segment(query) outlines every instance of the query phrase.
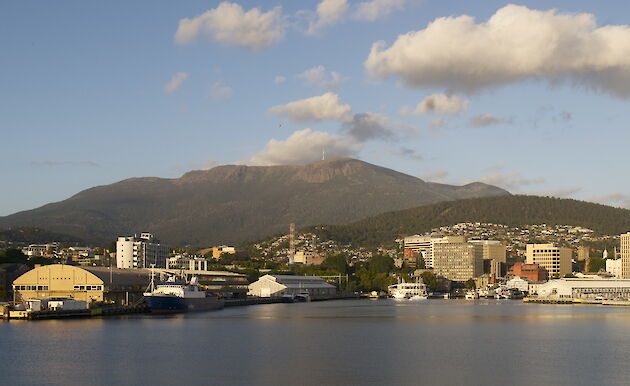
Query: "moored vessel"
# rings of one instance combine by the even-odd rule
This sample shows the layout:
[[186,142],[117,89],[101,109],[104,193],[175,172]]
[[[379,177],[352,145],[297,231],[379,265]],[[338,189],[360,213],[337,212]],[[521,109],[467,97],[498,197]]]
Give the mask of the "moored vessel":
[[215,295],[207,292],[199,288],[196,277],[192,278],[189,283],[183,282],[168,281],[164,283],[155,284],[153,274],[152,275],[151,283],[148,291],[144,293],[144,300],[149,307],[152,313],[167,313],[196,312],[222,309],[224,306],[224,300],[219,298]]

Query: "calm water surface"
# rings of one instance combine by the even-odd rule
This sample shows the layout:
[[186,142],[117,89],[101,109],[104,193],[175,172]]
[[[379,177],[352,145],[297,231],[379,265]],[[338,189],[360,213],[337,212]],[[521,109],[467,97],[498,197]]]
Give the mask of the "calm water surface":
[[630,385],[630,307],[532,305],[514,301],[431,300],[422,302],[347,300],[293,304],[278,304],[231,308],[215,312],[164,317],[138,316],[110,319],[25,322],[0,322],[0,385],[36,384],[41,385],[103,385],[114,384],[137,385],[416,385]]

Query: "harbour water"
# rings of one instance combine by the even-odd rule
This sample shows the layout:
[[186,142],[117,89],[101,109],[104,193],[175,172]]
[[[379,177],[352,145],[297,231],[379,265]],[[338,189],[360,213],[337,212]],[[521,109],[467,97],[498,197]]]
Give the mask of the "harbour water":
[[0,385],[36,384],[41,385],[173,385],[483,385],[628,385],[630,381],[630,308],[592,305],[543,305],[504,300],[430,300],[417,302],[385,300],[342,300],[337,301],[291,304],[273,304],[231,308],[213,312],[161,317],[138,315],[97,319],[0,322]]

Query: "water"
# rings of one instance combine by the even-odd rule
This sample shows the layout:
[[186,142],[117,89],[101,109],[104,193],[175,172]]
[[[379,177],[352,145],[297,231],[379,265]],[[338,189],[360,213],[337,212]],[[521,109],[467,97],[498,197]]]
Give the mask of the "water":
[[517,301],[498,301],[432,300],[417,302],[346,300],[293,304],[278,304],[231,308],[214,312],[163,317],[136,315],[122,318],[26,322],[0,322],[0,385],[34,384],[43,385],[170,385],[174,384],[195,385],[481,385],[630,385],[630,308],[581,305],[572,306],[527,304]]

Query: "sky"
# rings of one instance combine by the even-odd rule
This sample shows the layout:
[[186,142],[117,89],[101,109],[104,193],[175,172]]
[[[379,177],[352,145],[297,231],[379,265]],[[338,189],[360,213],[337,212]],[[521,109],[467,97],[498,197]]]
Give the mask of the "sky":
[[310,163],[325,157],[353,157],[431,181],[455,184],[482,181],[518,193],[574,198],[630,208],[630,179],[626,178],[630,132],[630,6],[625,2],[561,1],[526,1],[518,3],[495,1],[404,0],[245,1],[237,2],[152,0],[93,2],[0,1],[0,143],[3,157],[0,163],[0,216],[66,199],[84,189],[133,177],[176,178],[189,171],[225,164],[269,165]]

